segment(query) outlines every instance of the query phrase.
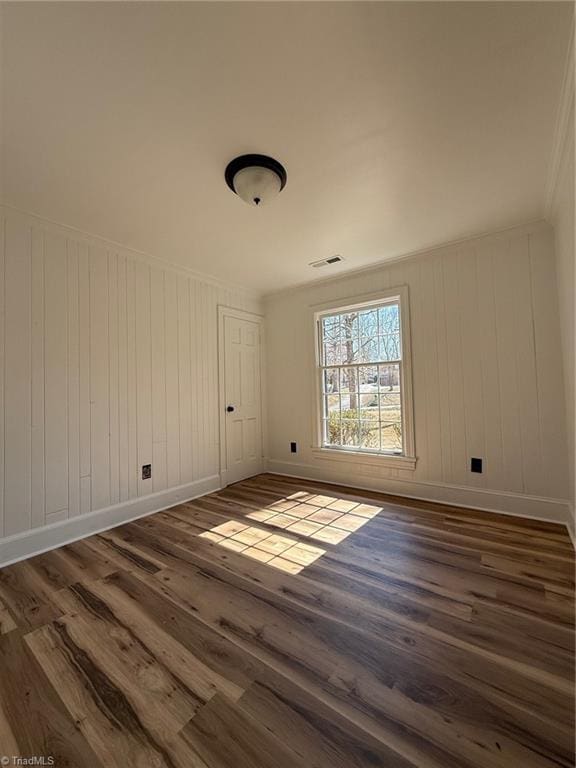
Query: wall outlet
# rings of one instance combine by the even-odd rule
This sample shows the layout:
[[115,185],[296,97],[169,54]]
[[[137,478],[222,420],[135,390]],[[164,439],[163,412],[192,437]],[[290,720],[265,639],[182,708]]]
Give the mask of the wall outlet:
[[471,458],[471,464],[470,468],[471,472],[478,473],[482,473],[483,471],[483,462],[482,458]]
[[297,453],[297,443],[295,442],[291,442],[290,445],[290,449],[291,453]]
[[151,478],[151,464],[144,464],[146,465],[142,465],[142,480],[146,480]]

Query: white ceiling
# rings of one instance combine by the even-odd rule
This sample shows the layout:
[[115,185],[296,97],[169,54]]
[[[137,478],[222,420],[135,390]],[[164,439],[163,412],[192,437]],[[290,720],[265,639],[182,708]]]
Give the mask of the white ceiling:
[[[4,3],[4,198],[7,203],[214,276],[266,291],[366,265],[461,237],[542,217],[546,179],[573,4],[549,2],[345,3],[40,3]],[[288,186],[269,207],[258,209],[247,206],[227,189],[223,176],[227,161],[244,152],[270,153],[286,166]],[[341,267],[312,270],[308,263],[338,253],[347,259]]]

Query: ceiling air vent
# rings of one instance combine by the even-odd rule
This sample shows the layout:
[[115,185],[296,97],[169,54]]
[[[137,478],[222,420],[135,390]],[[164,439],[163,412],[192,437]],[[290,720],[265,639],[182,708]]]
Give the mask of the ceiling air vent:
[[313,262],[308,265],[314,268],[319,268],[327,266],[336,264],[344,260],[341,255],[335,255],[325,259]]

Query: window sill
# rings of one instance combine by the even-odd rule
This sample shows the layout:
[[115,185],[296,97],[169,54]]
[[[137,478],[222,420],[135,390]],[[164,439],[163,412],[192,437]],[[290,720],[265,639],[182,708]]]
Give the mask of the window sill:
[[380,454],[369,454],[364,452],[320,447],[313,447],[312,452],[315,457],[324,460],[331,460],[350,463],[362,464],[408,470],[415,470],[417,461],[416,457],[400,455]]

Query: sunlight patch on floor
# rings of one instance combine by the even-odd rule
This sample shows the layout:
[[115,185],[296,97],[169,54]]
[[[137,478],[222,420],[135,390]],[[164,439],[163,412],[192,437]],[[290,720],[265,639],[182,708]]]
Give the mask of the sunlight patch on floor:
[[[325,543],[336,545],[361,527],[381,511],[380,507],[327,496],[298,491],[282,500],[246,514],[247,519],[282,529],[286,533],[294,533]],[[239,552],[253,559],[292,574],[296,574],[325,554],[326,550],[268,530],[249,525],[239,521],[230,520],[198,535],[228,549]]]
[[228,521],[208,531],[203,532],[200,536],[216,543],[225,548],[239,552],[251,558],[292,574],[297,574],[306,566],[311,564],[323,554],[325,550],[311,545],[305,544],[279,534],[243,524],[237,521]]

